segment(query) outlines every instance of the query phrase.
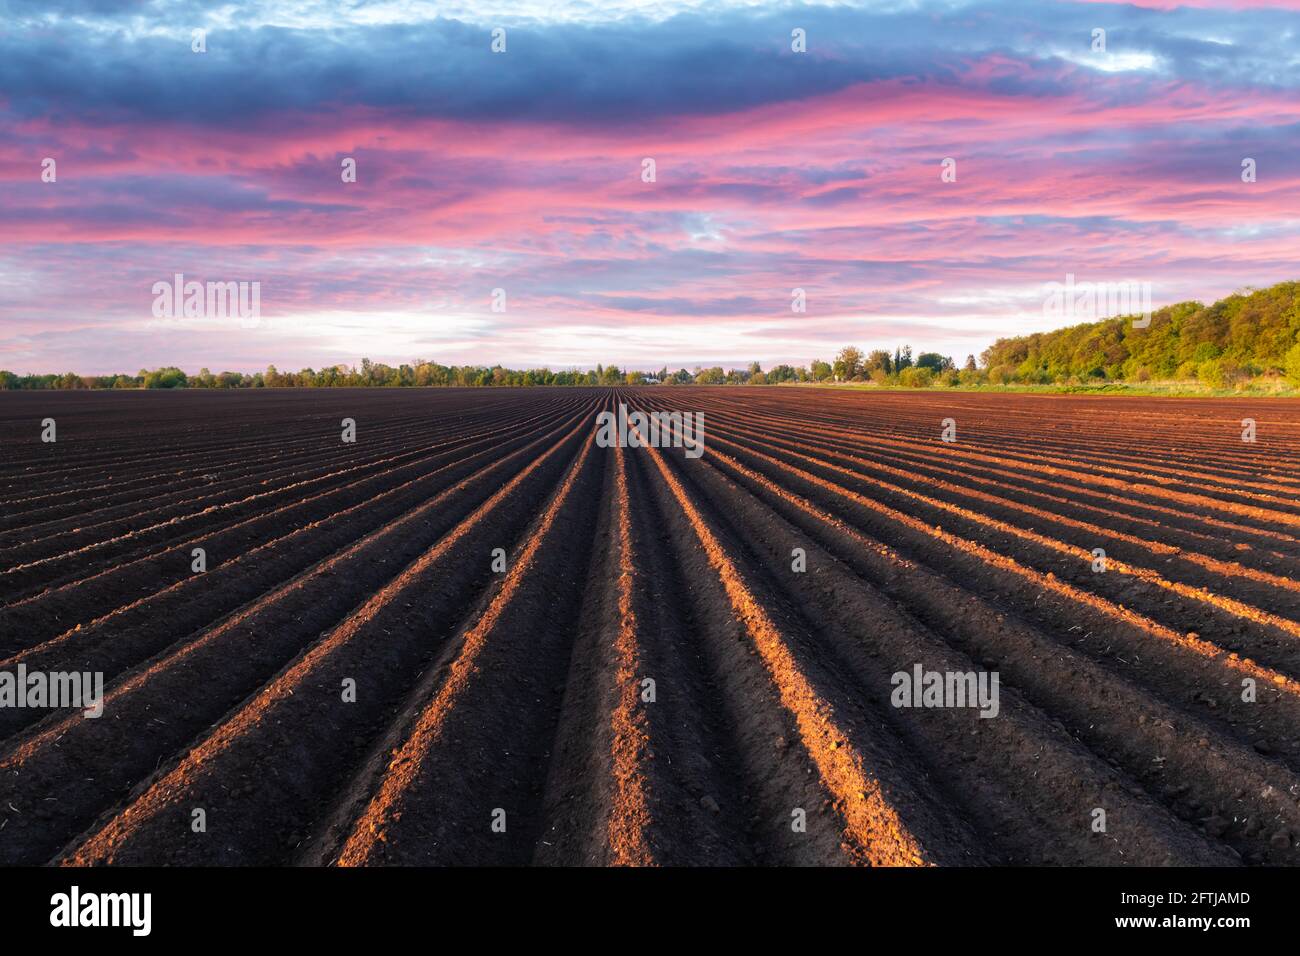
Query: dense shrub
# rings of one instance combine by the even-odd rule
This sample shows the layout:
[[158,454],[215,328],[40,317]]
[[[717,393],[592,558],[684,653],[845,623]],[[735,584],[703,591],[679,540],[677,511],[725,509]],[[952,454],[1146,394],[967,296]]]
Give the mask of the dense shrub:
[[920,388],[930,387],[934,375],[929,367],[911,366],[902,370],[899,374],[899,384],[905,387]]

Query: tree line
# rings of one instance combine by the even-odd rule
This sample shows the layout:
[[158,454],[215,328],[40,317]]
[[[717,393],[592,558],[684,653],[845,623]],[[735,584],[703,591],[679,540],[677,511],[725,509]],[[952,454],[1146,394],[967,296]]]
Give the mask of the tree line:
[[[74,373],[35,375],[20,375],[0,369],[0,389],[16,390],[145,389],[203,388],[210,389],[345,387],[423,387],[438,386],[471,387],[586,386],[708,384],[714,385],[804,383],[859,380],[863,362],[845,358],[858,352],[847,347],[833,365],[816,359],[808,366],[778,365],[766,371],[757,361],[742,369],[725,369],[720,366],[652,372],[624,370],[615,365],[597,365],[594,369],[553,371],[549,369],[514,370],[499,366],[445,366],[432,362],[421,361],[393,366],[364,359],[359,366],[338,365],[319,370],[308,368],[295,372],[280,372],[274,365],[255,373],[225,371],[213,374],[207,367],[192,375],[177,367],[141,370],[134,375],[123,374],[91,376]],[[904,365],[912,363],[910,346],[898,351]]]
[[1284,378],[1300,386],[1300,282],[1285,282],[1264,289],[1243,291],[1206,306],[1198,302],[1184,302],[1154,311],[1145,327],[1133,315],[1074,325],[1060,330],[997,340],[981,356],[984,375],[991,383],[1078,384],[1100,381],[1144,382],[1153,380],[1200,381],[1217,388],[1243,384],[1252,380]]
[[1081,385],[1098,382],[1200,381],[1220,389],[1256,380],[1282,379],[1300,386],[1300,282],[1290,282],[1235,294],[1207,307],[1197,302],[1178,303],[1155,311],[1145,325],[1135,316],[1116,317],[1042,333],[999,339],[979,356],[968,355],[960,367],[951,358],[931,351],[914,356],[910,345],[864,352],[855,346],[844,346],[831,363],[817,359],[805,366],[778,365],[765,371],[757,361],[742,369],[714,367],[646,372],[602,365],[586,370],[512,370],[501,366],[447,366],[423,360],[392,366],[363,359],[359,366],[340,365],[282,373],[274,365],[258,373],[200,371],[191,376],[176,366],[100,377],[75,374],[20,375],[0,369],[0,389],[124,389],[310,387],[499,387],[676,384],[751,385],[794,383],[866,382],[915,388],[1021,384]]

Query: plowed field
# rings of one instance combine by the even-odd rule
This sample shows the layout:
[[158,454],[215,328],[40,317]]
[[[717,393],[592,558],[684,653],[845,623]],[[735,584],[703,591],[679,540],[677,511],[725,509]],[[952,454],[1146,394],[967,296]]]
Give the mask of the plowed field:
[[[0,672],[103,674],[103,716],[46,707],[0,706],[0,864],[426,864],[1293,865],[1300,857],[1300,410],[1295,403],[656,386],[644,389],[12,393],[0,397]],[[631,410],[704,413],[704,455],[690,459],[681,448],[601,447],[595,419],[623,402]],[[895,707],[896,675],[997,674],[996,717],[972,706]],[[57,420],[57,442],[40,441],[44,418]],[[342,418],[356,420],[356,441],[341,441]],[[1241,440],[1245,417],[1256,420],[1256,441]]]

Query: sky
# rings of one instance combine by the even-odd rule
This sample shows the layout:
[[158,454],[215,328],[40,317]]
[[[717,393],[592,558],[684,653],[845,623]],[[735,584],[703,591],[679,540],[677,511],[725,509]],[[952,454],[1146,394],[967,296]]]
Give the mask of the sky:
[[[631,368],[805,364],[851,346],[977,355],[995,339],[1071,323],[1043,312],[1047,283],[1149,281],[1155,307],[1300,278],[1300,0],[1107,3],[1011,0],[785,3],[709,0],[436,3],[353,0],[220,3],[114,0],[0,0],[0,369],[100,374],[169,365],[250,371],[377,361],[566,368],[610,364]],[[156,282],[258,282],[261,317],[156,315]]]

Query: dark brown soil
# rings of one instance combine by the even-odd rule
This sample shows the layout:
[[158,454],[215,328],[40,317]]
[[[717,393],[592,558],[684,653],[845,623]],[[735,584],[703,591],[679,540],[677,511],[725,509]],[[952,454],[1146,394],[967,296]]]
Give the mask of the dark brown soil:
[[[1300,412],[1290,401],[1146,400],[797,389],[663,387],[636,390],[276,390],[223,392],[0,394],[0,671],[96,671],[105,677],[104,717],[88,720],[79,711],[0,707],[0,862],[9,864],[1072,865],[1291,865],[1300,860]],[[637,409],[704,413],[706,452],[598,446],[595,415],[622,402]],[[929,671],[998,673],[999,715],[985,720],[974,707],[896,708],[892,677],[919,664]],[[58,443],[39,442],[44,417],[58,420]],[[1241,442],[1241,418],[1257,419],[1258,442]],[[341,442],[341,418],[357,420],[357,442]],[[940,441],[944,418],[956,420],[957,441]],[[207,571],[191,570],[193,548],[205,549]]]

